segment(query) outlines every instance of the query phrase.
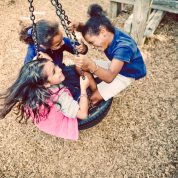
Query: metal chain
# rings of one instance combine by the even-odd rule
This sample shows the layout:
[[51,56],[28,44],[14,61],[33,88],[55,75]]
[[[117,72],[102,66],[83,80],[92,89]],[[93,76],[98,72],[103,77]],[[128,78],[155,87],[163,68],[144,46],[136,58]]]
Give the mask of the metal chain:
[[[56,13],[57,15],[60,19],[62,25],[68,38],[71,40],[71,43],[73,47],[74,51],[75,54],[78,55],[78,52],[76,48],[75,41],[78,42],[77,38],[76,37],[75,32],[70,33],[68,29],[67,25],[71,23],[68,18],[68,17],[65,13],[65,12],[62,8],[61,2],[60,4],[58,1],[59,0],[51,0],[52,5],[56,8]],[[83,79],[85,79],[84,73],[82,67],[80,70],[80,73]]]
[[[74,49],[75,54],[78,55],[78,51],[76,49],[75,41],[77,41],[77,40],[76,36],[73,32],[71,36],[71,33],[69,31],[67,25],[71,22],[68,20],[68,16],[64,13],[66,12],[62,9],[62,5],[57,1],[59,0],[51,0],[52,5],[56,8],[56,13],[57,15],[60,19],[62,25],[68,38],[71,40],[71,43]],[[74,34],[74,39],[73,39],[72,35]]]
[[33,0],[28,0],[28,1],[30,4],[29,10],[31,14],[30,17],[30,18],[32,22],[32,36],[35,46],[35,48],[37,56],[38,58],[39,54],[39,46],[37,36],[36,26],[35,19],[34,11]]

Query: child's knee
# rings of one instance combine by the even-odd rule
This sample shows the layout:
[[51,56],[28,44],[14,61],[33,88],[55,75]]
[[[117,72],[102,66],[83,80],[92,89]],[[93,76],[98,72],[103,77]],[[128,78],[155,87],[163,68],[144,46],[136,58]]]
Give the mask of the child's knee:
[[97,89],[94,93],[93,91],[93,93],[90,99],[91,99],[92,103],[95,104],[102,100],[103,100],[103,98]]
[[75,66],[75,69],[80,76],[81,67],[80,69],[78,66],[77,66]]

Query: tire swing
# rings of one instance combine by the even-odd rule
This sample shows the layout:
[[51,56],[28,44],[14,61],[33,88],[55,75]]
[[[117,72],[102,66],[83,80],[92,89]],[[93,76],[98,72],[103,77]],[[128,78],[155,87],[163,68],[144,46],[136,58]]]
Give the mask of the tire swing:
[[[79,130],[82,130],[87,129],[94,126],[100,122],[105,117],[109,110],[111,106],[113,98],[110,99],[106,101],[103,100],[96,105],[94,106],[90,106],[89,109],[89,115],[87,119],[83,120],[78,119],[78,124]],[[78,53],[76,49],[76,45],[75,42],[79,42],[78,41],[76,37],[75,32],[70,33],[67,27],[67,25],[71,22],[68,20],[68,16],[64,13],[66,12],[62,9],[62,5],[57,1],[59,0],[51,0],[51,4],[55,7],[57,16],[59,17],[62,25],[68,38],[69,38],[74,49],[74,52],[77,56],[78,54]],[[30,5],[29,10],[31,14],[30,13],[30,18],[32,22],[32,35],[36,51],[38,57],[39,48],[37,36],[36,26],[35,19],[34,11],[33,0],[28,0],[28,1]],[[84,77],[82,68],[81,70],[81,74],[83,78]]]

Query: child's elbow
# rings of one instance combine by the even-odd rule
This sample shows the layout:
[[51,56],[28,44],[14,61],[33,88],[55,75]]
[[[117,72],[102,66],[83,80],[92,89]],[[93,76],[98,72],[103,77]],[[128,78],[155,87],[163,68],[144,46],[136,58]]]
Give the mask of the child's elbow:
[[115,78],[108,78],[104,81],[107,83],[111,83],[114,79]]
[[81,113],[79,114],[78,114],[77,118],[78,116],[78,119],[84,120],[88,118],[88,113]]
[[110,71],[110,73],[108,77],[107,77],[105,81],[106,83],[110,83],[114,80],[117,75],[117,74],[114,73]]
[[84,120],[88,118],[88,114],[83,114],[81,118],[80,119]]

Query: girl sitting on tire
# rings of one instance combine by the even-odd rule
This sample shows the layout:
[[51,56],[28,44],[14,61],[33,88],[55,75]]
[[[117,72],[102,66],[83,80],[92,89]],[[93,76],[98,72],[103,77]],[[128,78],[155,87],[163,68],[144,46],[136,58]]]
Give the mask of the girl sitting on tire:
[[65,77],[62,72],[61,68],[53,63],[51,58],[43,58],[26,63],[21,69],[20,73],[13,85],[9,88],[5,94],[1,95],[1,99],[4,99],[4,106],[0,110],[0,118],[4,118],[12,109],[15,105],[22,119],[26,119],[31,118],[34,124],[41,130],[49,134],[62,138],[76,140],[78,137],[78,123],[77,118],[82,119],[87,118],[88,114],[88,99],[87,95],[86,90],[89,85],[89,81],[87,77],[83,80],[80,76],[80,84],[81,92],[80,99],[79,103],[73,99],[68,89],[63,86],[62,83],[64,81]]
[[94,91],[91,97],[93,104],[98,102],[103,99],[106,100],[116,95],[130,85],[134,80],[138,80],[146,75],[146,67],[140,51],[135,42],[130,36],[123,32],[119,29],[114,27],[110,21],[106,16],[101,6],[97,4],[92,4],[88,10],[89,19],[85,24],[77,22],[69,24],[69,30],[77,30],[81,31],[84,38],[92,47],[92,48],[105,53],[105,54],[109,61],[93,60],[86,56],[79,56],[76,61],[76,65],[80,68],[87,69],[85,70],[95,74],[102,82],[97,85],[97,90]]

